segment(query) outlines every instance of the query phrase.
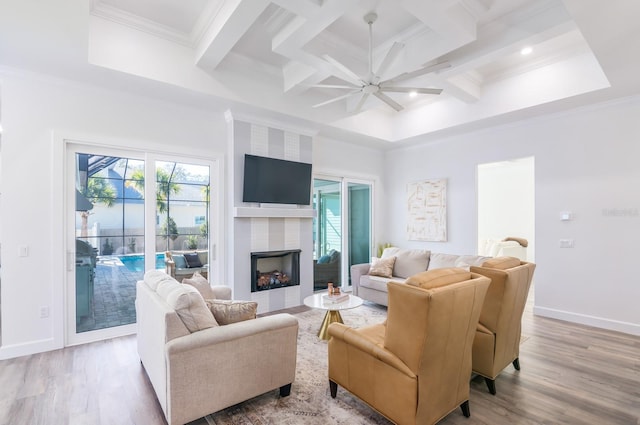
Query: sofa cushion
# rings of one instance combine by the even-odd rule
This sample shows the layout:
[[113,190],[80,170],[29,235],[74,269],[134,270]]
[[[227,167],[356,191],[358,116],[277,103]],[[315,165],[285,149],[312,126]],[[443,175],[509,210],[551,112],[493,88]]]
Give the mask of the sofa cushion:
[[176,280],[171,277],[171,276],[160,270],[150,270],[145,273],[143,280],[153,291],[157,291],[157,288],[160,283],[167,280],[172,281]]
[[428,270],[445,268],[456,267],[456,262],[460,259],[459,255],[452,254],[436,253],[432,253],[429,263]]
[[396,276],[406,278],[413,275],[427,270],[430,259],[430,250],[410,249],[398,249],[395,253],[396,260],[394,265],[393,276]]
[[202,263],[197,253],[193,252],[195,253],[185,253],[184,255],[187,265],[188,268],[198,268],[202,267]]
[[218,325],[214,317],[208,308],[202,296],[194,286],[182,284],[173,279],[160,282],[157,287],[157,292],[165,301],[175,311],[189,331],[193,333],[197,331],[213,327]]
[[247,301],[216,300],[212,299],[206,300],[206,304],[217,321],[221,325],[225,325],[252,319],[255,319],[257,314],[257,302]]
[[380,276],[362,275],[360,281],[360,287],[364,287],[379,291],[387,292],[387,283],[390,281],[402,281],[402,279],[391,278],[379,277]]
[[497,257],[486,261],[481,265],[484,267],[497,269],[504,270],[520,266],[521,260],[517,258],[513,257]]
[[455,267],[463,268],[467,269],[471,266],[479,266],[486,260],[490,259],[490,257],[474,255],[461,255],[438,253],[431,253],[431,255],[427,270]]
[[420,287],[424,289],[431,289],[440,287],[454,283],[462,282],[471,279],[471,274],[469,271],[459,268],[444,268],[440,269],[436,269],[419,273],[410,277],[406,280],[406,284]]
[[196,271],[191,278],[186,278],[182,279],[182,283],[190,285],[194,287],[198,290],[205,300],[208,299],[212,299],[216,298],[213,290],[207,278],[203,277],[200,273]]
[[393,274],[393,270],[396,257],[383,258],[372,257],[370,269],[368,274],[374,276],[378,276],[390,278]]

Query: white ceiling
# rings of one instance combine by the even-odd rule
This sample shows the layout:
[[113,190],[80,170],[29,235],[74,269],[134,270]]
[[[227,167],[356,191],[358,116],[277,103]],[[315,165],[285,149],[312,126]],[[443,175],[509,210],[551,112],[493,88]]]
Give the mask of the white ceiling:
[[[26,0],[0,5],[0,64],[117,86],[130,85],[175,99],[194,99],[221,108],[232,108],[285,118],[314,127],[327,136],[389,145],[434,139],[462,129],[474,128],[638,93],[640,64],[638,54],[640,3],[632,0],[414,0],[136,0],[93,0],[86,7],[81,0],[48,2]],[[377,68],[395,41],[405,45],[381,79],[386,79],[446,60],[452,67],[404,81],[396,85],[444,89],[441,95],[419,95],[411,99],[407,93],[386,94],[406,108],[399,113],[371,95],[360,111],[354,111],[360,94],[316,108],[317,104],[348,93],[342,89],[313,88],[318,84],[344,84],[348,77],[324,58],[326,54],[364,78],[368,71],[369,28],[363,17],[373,11],[379,16],[373,26],[373,69]],[[525,57],[519,51],[529,45],[534,51]]]

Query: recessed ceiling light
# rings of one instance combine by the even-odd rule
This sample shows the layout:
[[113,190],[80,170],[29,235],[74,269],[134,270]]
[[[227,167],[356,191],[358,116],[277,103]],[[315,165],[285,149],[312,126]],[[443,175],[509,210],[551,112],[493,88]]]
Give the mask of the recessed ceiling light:
[[411,91],[410,93],[409,91],[409,96],[412,98],[417,96],[417,92],[415,91]]
[[527,55],[533,52],[531,47],[524,47],[521,51],[520,53],[523,55]]

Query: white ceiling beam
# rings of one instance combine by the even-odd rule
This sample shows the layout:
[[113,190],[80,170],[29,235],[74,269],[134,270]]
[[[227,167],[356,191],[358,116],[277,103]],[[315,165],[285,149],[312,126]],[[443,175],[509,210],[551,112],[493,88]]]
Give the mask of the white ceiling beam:
[[227,0],[212,21],[201,40],[196,49],[196,65],[206,70],[211,71],[215,69],[238,41],[251,26],[271,2],[268,0]]
[[318,74],[315,78],[305,74],[301,79],[301,74],[291,73],[283,74],[285,91],[291,90],[302,84],[315,84],[332,74],[333,70],[330,64],[321,58],[305,51],[303,47],[345,13],[356,6],[356,2],[346,2],[342,0],[326,0],[311,19],[307,19],[301,16],[296,17],[275,36],[272,42],[272,50],[277,53],[316,70]]
[[320,12],[321,6],[318,4],[308,0],[272,0],[273,3],[299,16],[303,17],[307,19],[312,19]]
[[440,85],[445,93],[467,103],[473,103],[480,99],[482,92],[482,81],[474,75],[475,73],[471,72],[450,77]]
[[473,15],[469,9],[462,4],[462,1],[453,1],[444,2],[440,0],[403,0],[401,3],[406,10],[428,26],[433,31],[443,38],[449,40],[453,44],[464,45],[476,39],[476,33],[477,17]]

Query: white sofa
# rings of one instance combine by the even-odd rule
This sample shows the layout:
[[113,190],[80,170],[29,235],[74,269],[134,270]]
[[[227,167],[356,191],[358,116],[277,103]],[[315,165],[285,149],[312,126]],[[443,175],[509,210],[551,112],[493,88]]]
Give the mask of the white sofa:
[[[222,326],[217,325],[207,328],[209,319],[203,313],[210,312],[201,294],[190,285],[182,284],[159,270],[146,273],[143,281],[138,281],[136,304],[138,333],[137,338],[138,351],[141,361],[150,380],[169,425],[184,424],[269,391],[280,388],[280,396],[288,395],[295,377],[298,325],[297,319],[288,314],[279,314],[243,321]],[[230,299],[231,291],[226,287],[213,287],[215,298]]]
[[391,277],[374,276],[369,274],[371,263],[351,265],[351,280],[354,294],[366,300],[383,305],[388,305],[387,282],[392,281],[403,283],[408,277],[424,271],[440,268],[459,267],[469,270],[470,266],[478,266],[491,257],[475,255],[459,255],[439,253],[433,253],[429,250],[411,249],[404,249],[396,247],[389,247],[384,250],[380,258],[385,259],[392,257],[396,257]]

